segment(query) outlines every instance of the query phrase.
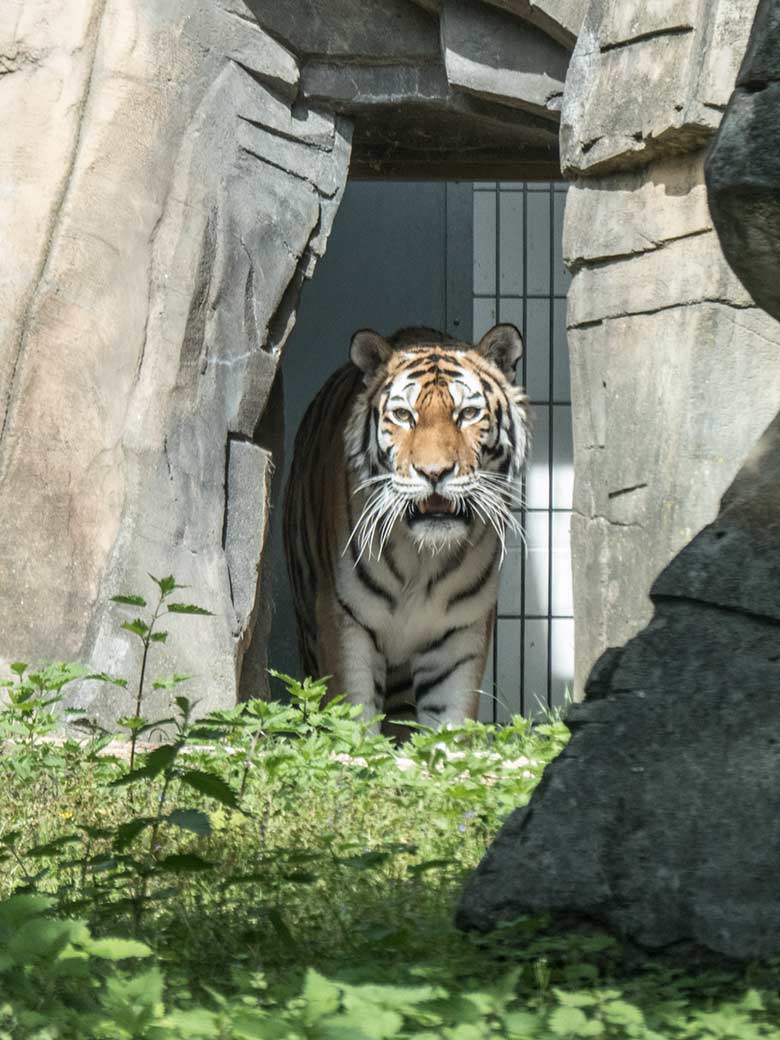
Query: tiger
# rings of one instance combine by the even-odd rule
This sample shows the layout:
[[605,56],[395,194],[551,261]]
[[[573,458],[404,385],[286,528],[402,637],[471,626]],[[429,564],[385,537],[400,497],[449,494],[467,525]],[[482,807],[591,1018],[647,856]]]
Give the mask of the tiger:
[[408,738],[412,722],[435,730],[475,719],[496,609],[499,569],[508,528],[517,528],[518,482],[527,456],[530,434],[528,398],[515,381],[515,368],[523,353],[523,339],[516,326],[498,323],[475,346],[428,328],[404,328],[387,338],[368,328],[352,336],[349,360],[327,380],[308,407],[297,433],[284,505],[283,534],[304,673],[329,677],[328,698],[341,692],[347,701],[360,706],[368,724],[396,737],[398,742]]

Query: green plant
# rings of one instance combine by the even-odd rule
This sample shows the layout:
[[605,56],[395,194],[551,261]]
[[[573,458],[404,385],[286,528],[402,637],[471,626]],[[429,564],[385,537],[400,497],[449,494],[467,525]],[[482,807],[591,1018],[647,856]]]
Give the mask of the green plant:
[[[569,739],[564,722],[554,716],[536,724],[517,716],[504,728],[473,723],[437,733],[419,729],[401,750],[368,730],[355,707],[337,699],[323,706],[324,682],[283,677],[290,703],[251,701],[195,720],[191,701],[175,692],[185,676],[154,681],[173,695],[167,718],[147,721],[143,708],[155,635],[167,614],[202,612],[201,608],[170,609],[175,580],[155,579],[159,595],[148,617],[123,626],[143,644],[135,714],[125,721],[133,763],[106,752],[109,735],[99,732],[86,742],[52,740],[62,687],[86,671],[75,666],[14,670],[8,703],[0,711],[0,779],[0,1040],[142,1040],[281,1038],[308,1040],[471,1040],[602,1037],[606,1040],[754,1040],[780,1036],[779,965],[723,966],[703,959],[684,969],[670,957],[643,958],[596,929],[564,930],[541,915],[518,919],[488,935],[462,935],[451,924],[460,887],[510,811],[529,800],[544,768]],[[147,727],[166,730],[165,742],[145,750],[139,742]],[[140,608],[142,597],[119,598]]]
[[[121,628],[131,633],[141,641],[143,648],[136,693],[134,714],[119,719],[118,724],[130,732],[130,772],[134,767],[138,737],[149,730],[169,724],[173,719],[161,719],[151,722],[142,716],[144,689],[149,652],[152,644],[166,643],[169,632],[158,628],[158,622],[168,615],[190,615],[211,616],[211,612],[197,605],[170,601],[169,597],[176,591],[188,587],[177,584],[173,575],[162,578],[149,575],[158,588],[158,597],[151,616],[148,620],[139,617],[122,623]],[[134,607],[147,607],[147,601],[139,593],[114,595],[111,602]],[[152,684],[155,689],[169,689],[188,680],[191,676],[176,674],[167,679],[155,679]]]

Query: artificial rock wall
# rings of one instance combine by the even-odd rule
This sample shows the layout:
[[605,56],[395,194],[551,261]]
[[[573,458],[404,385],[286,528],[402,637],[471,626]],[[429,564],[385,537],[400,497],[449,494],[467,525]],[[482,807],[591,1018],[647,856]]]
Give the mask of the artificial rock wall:
[[696,532],[715,517],[720,499],[756,440],[780,407],[780,325],[756,306],[725,261],[709,215],[703,170],[704,156],[730,96],[755,15],[755,0],[666,0],[650,4],[628,4],[618,0],[591,0],[568,72],[562,112],[561,163],[571,180],[565,220],[564,253],[574,274],[569,294],[568,319],[574,410],[575,487],[572,526],[577,692],[581,692],[592,665],[607,647],[621,644],[647,623],[653,611],[648,592],[655,577]]
[[[557,168],[560,99],[585,0],[441,0],[137,0],[13,0],[0,21],[0,235],[4,248],[0,270],[0,673],[13,660],[79,659],[118,675],[136,675],[138,647],[118,625],[128,614],[108,601],[117,592],[154,593],[147,574],[172,574],[192,588],[180,596],[212,609],[214,618],[178,618],[169,644],[155,646],[157,673],[192,673],[201,711],[263,690],[270,593],[264,559],[272,467],[281,443],[277,369],[301,288],[325,247],[350,166],[362,176],[552,176]],[[106,721],[128,710],[121,693],[85,682],[73,700]]]

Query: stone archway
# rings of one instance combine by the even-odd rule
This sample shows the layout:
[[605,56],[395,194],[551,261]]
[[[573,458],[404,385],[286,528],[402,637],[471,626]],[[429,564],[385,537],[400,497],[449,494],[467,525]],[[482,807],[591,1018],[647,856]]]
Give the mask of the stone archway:
[[[13,24],[5,26],[0,80],[6,117],[0,219],[15,256],[6,258],[0,290],[3,312],[0,364],[0,598],[3,604],[0,658],[79,657],[120,675],[132,669],[108,599],[114,592],[146,589],[148,573],[174,573],[217,617],[190,621],[189,638],[173,640],[161,668],[196,674],[201,710],[235,699],[247,646],[264,646],[262,572],[273,442],[270,402],[277,364],[294,319],[297,295],[324,250],[350,165],[361,176],[551,176],[558,168],[557,132],[564,77],[583,3],[374,0],[321,0],[121,4],[111,0],[76,0],[69,4],[19,5]],[[78,702],[106,719],[123,709],[86,684]]]
[[[574,273],[569,305],[575,433],[574,571],[578,686],[603,648],[631,636],[650,616],[650,580],[716,511],[719,498],[780,399],[776,323],[756,309],[723,260],[706,210],[701,157],[731,90],[756,0],[690,0],[637,9],[614,0],[232,0],[124,5],[111,0],[75,0],[69,6],[21,4],[0,48],[0,90],[5,92],[4,160],[0,170],[0,224],[11,247],[2,269],[0,343],[0,657],[80,657],[121,674],[128,648],[107,605],[111,593],[145,587],[147,573],[175,573],[218,617],[190,623],[190,637],[173,641],[163,668],[197,674],[202,708],[233,700],[250,644],[255,674],[262,674],[267,619],[262,574],[271,464],[276,441],[272,386],[302,286],[324,250],[347,176],[552,177],[560,168],[573,180],[566,220],[567,254]],[[79,702],[108,716],[120,709],[94,703],[98,691],[84,687]]]

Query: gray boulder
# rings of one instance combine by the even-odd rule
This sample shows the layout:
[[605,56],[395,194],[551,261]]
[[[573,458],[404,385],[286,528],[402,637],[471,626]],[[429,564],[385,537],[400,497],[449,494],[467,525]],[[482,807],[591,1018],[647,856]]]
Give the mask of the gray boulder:
[[[720,514],[663,571],[651,589],[655,613],[647,627],[622,648],[608,650],[596,664],[586,686],[586,701],[570,710],[571,743],[546,772],[529,805],[513,813],[465,888],[456,918],[460,927],[486,929],[525,912],[563,912],[596,920],[651,948],[689,939],[734,958],[780,954],[780,891],[778,887],[780,788],[780,510],[780,414],[754,448],[722,500]],[[708,165],[711,206],[727,258],[753,297],[779,317],[780,195],[780,130],[775,107],[756,98],[775,89],[768,81],[780,65],[780,0],[763,0],[758,10],[750,46]],[[758,163],[759,141],[766,161]]]

